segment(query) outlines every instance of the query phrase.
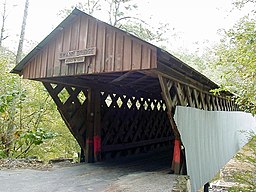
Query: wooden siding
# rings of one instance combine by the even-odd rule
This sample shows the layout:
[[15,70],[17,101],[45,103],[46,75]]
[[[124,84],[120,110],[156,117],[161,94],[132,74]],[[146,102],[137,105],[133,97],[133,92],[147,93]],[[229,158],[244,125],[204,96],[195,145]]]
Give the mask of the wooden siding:
[[[75,17],[70,23],[66,25],[33,57],[29,61],[25,66],[22,72],[24,78],[34,79],[61,76],[70,76],[88,74],[110,72],[115,72],[135,70],[153,69],[156,68],[157,52],[156,47],[134,37],[125,32],[108,25],[85,14],[82,14]],[[89,48],[91,48],[96,46],[96,56],[91,56],[85,57],[85,61],[81,63],[71,64],[65,64],[63,60],[59,60],[60,53],[75,50],[79,50]]]

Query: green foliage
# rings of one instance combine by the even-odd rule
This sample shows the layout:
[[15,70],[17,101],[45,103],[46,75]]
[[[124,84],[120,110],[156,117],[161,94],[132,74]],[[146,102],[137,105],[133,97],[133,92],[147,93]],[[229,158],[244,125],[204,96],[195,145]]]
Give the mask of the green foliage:
[[216,50],[216,54],[218,57],[218,61],[215,67],[221,72],[220,77],[222,80],[223,87],[228,90],[229,90],[237,96],[237,102],[244,110],[249,112],[256,113],[256,70],[255,64],[256,60],[256,23],[255,19],[249,19],[248,17],[244,17],[231,29],[225,32],[224,38],[222,40],[220,46],[218,46]]
[[0,158],[4,158],[8,157],[15,158],[26,157],[32,155],[37,156],[41,159],[48,160],[49,158],[66,157],[73,157],[73,155],[79,151],[79,147],[77,143],[62,120],[58,112],[54,103],[43,86],[39,82],[24,80],[20,77],[9,72],[13,67],[14,60],[13,54],[9,55],[9,52],[5,50],[1,52],[0,59],[0,80],[1,84],[0,89]]
[[254,134],[255,135],[251,135],[251,139],[250,141],[244,149],[243,147],[243,153],[238,153],[236,157],[238,160],[246,163],[250,166],[248,166],[249,169],[245,171],[241,172],[235,172],[232,176],[234,180],[238,183],[238,186],[235,186],[229,189],[230,192],[238,192],[242,191],[247,192],[255,192],[256,190],[256,144],[256,135]]
[[21,131],[16,131],[15,134],[16,140],[15,140],[16,150],[16,151],[20,153],[16,155],[15,158],[22,157],[26,157],[28,153],[32,148],[45,142],[45,140],[50,139],[52,139],[57,136],[57,134],[53,132],[46,130],[42,128],[38,128],[36,129],[35,129],[23,132]]

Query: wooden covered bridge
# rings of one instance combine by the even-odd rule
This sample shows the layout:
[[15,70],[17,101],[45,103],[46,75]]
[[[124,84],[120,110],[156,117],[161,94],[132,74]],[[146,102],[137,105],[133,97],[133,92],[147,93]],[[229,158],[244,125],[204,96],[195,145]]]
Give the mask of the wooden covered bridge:
[[220,95],[213,95],[210,90],[219,87],[206,77],[165,51],[130,34],[98,20],[76,9],[61,23],[11,71],[20,75],[24,78],[42,82],[56,104],[59,111],[67,126],[83,150],[86,162],[100,161],[109,158],[116,158],[163,148],[172,148],[176,143],[174,159],[179,161],[180,136],[175,124],[173,117],[177,105],[193,107],[206,110],[219,110],[230,111],[235,109],[235,105],[226,94]]

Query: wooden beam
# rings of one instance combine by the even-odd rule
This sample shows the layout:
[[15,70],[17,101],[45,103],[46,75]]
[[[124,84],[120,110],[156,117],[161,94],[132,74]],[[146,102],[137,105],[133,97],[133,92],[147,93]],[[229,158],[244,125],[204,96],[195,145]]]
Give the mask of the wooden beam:
[[101,137],[101,119],[100,98],[100,91],[98,90],[96,91],[95,89],[95,93],[94,95],[95,99],[94,106],[94,143],[93,141],[94,149],[94,161],[101,161],[102,146]]
[[86,132],[86,144],[85,157],[85,161],[89,163],[93,162],[94,158],[93,149],[93,143],[94,125],[94,91],[93,93],[92,89],[88,89],[87,103],[87,121],[86,123],[87,127]]
[[166,104],[168,117],[170,121],[171,127],[173,131],[174,135],[176,139],[180,139],[180,134],[178,130],[175,122],[173,117],[172,110],[172,106],[173,106],[171,102],[171,98],[168,87],[167,86],[167,82],[165,78],[163,78],[160,74],[158,77],[162,92],[162,96]]
[[195,89],[193,89],[193,93],[195,98],[196,108],[201,109],[201,106],[198,99],[199,94],[197,90]]
[[129,76],[132,72],[133,71],[128,71],[130,72],[126,72],[126,73],[122,75],[117,78],[116,78],[109,83],[115,83],[120,81],[124,79]]
[[186,106],[186,102],[184,94],[182,89],[180,83],[177,82],[176,84],[175,82],[178,97],[179,100],[181,105],[184,106]]
[[191,95],[191,91],[190,87],[186,85],[186,89],[188,102],[190,106],[191,107],[195,107],[195,104],[193,100],[192,99]]
[[166,142],[171,140],[173,138],[167,137],[163,138],[159,138],[151,140],[147,140],[136,142],[120,144],[110,145],[105,145],[102,147],[102,151],[104,152],[113,151],[123,150],[133,148],[149,145],[153,144]]
[[206,110],[207,110],[207,106],[205,102],[205,97],[206,95],[204,93],[200,92],[200,96],[203,109]]
[[129,85],[130,86],[141,82],[148,78],[148,77],[144,75],[144,76],[141,77],[137,79],[126,84],[127,85]]
[[[49,83],[53,83],[58,84],[65,85],[87,89],[92,87],[97,89],[101,91],[108,92],[111,90],[113,92],[126,95],[132,96],[137,95],[143,97],[145,97],[154,98],[158,93],[160,98],[160,93],[152,92],[148,92],[144,90],[135,90],[135,88],[125,86],[121,86],[112,84],[105,83],[96,83],[93,81],[81,78],[68,77],[64,77],[60,78],[54,77],[55,78],[41,79],[40,81]],[[155,83],[158,84],[158,82]]]

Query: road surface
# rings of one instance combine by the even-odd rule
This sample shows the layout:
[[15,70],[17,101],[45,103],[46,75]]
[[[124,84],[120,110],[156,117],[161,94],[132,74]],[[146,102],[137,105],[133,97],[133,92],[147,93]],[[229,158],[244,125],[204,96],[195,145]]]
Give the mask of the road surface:
[[145,155],[109,162],[103,162],[91,164],[78,164],[70,166],[55,166],[47,171],[26,169],[0,170],[0,192],[12,192],[16,191],[23,192],[78,192],[85,192],[89,191],[102,192],[135,192],[148,191],[156,192],[160,191],[165,192],[174,190],[174,186],[180,185],[181,179],[177,180],[178,176],[168,174],[170,165],[170,159],[166,153],[162,153],[158,154]]

